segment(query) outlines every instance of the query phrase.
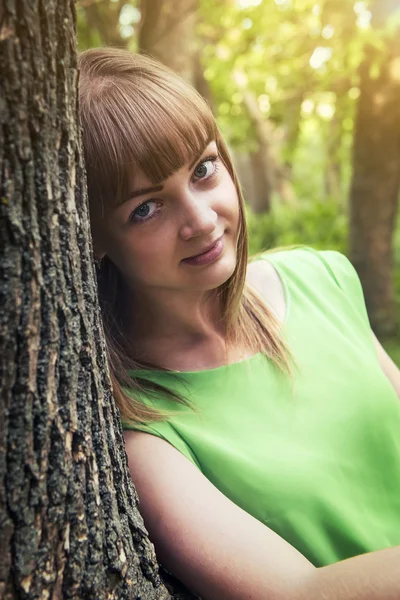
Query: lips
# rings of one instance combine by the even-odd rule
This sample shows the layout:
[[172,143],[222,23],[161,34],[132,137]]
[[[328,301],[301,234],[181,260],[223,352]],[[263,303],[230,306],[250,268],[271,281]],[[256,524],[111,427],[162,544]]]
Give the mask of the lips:
[[203,249],[203,251],[198,254],[192,256],[182,260],[185,265],[197,266],[198,267],[208,265],[217,261],[222,254],[224,249],[224,236],[221,236],[212,244]]
[[222,236],[217,239],[211,244],[206,247],[198,253],[189,257],[183,260],[189,260],[194,259],[204,254],[205,254],[214,248],[217,243],[221,240],[223,236]]

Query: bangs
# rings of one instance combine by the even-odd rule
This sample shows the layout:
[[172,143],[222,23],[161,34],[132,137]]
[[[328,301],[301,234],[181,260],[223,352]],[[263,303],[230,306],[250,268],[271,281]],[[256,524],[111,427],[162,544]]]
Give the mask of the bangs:
[[100,202],[103,214],[106,207],[111,208],[123,202],[128,196],[136,170],[140,169],[153,184],[158,184],[189,162],[200,157],[207,145],[218,137],[217,128],[211,110],[200,95],[176,76],[170,73],[146,73],[139,73],[98,77],[86,82],[86,91],[81,100],[81,111],[83,122],[83,132],[89,191],[92,201]]

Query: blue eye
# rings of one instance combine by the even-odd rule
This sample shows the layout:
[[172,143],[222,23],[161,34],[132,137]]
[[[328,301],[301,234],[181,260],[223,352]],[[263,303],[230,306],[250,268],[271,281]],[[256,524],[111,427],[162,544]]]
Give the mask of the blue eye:
[[148,216],[150,212],[150,208],[148,203],[147,203],[139,206],[134,212],[137,216],[141,217],[145,217],[144,218]]
[[217,156],[210,156],[200,162],[196,167],[193,174],[196,179],[207,179],[212,176],[213,176],[216,171],[217,167],[216,163],[218,158]]
[[[149,220],[156,214],[159,202],[154,201],[150,200],[145,202],[144,202],[137,207],[131,214],[129,218],[130,221],[143,223]],[[153,210],[151,205],[154,205]]]

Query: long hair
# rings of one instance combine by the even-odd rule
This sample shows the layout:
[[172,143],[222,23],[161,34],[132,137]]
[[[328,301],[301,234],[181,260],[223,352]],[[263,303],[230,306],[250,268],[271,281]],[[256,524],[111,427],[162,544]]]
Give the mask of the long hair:
[[[243,344],[254,352],[262,352],[284,371],[289,372],[289,354],[280,336],[278,323],[255,290],[245,283],[248,258],[247,234],[243,194],[227,148],[208,105],[198,93],[175,73],[151,58],[115,48],[101,48],[85,51],[79,55],[80,78],[79,99],[87,177],[90,214],[93,231],[107,212],[128,196],[129,178],[137,167],[155,184],[170,176],[190,160],[199,157],[211,140],[216,142],[219,156],[230,174],[236,188],[239,201],[239,228],[237,242],[237,262],[233,275],[219,288],[223,318],[227,341]],[[135,376],[135,371],[146,369],[163,369],[158,365],[141,362],[131,357],[126,336],[127,295],[123,279],[115,265],[105,256],[98,274],[98,288],[115,398],[123,419],[141,423],[165,418],[165,413],[149,406],[140,400],[141,394],[164,394],[179,402],[186,402],[173,392],[142,377]]]

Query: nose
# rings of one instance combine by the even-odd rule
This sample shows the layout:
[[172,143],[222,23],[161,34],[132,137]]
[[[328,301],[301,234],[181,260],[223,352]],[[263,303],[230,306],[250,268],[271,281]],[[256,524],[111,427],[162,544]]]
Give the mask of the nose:
[[205,194],[195,194],[188,192],[184,200],[184,205],[180,231],[180,235],[183,240],[188,240],[194,237],[206,236],[212,233],[216,227],[218,219],[218,215],[211,205],[210,200]]

